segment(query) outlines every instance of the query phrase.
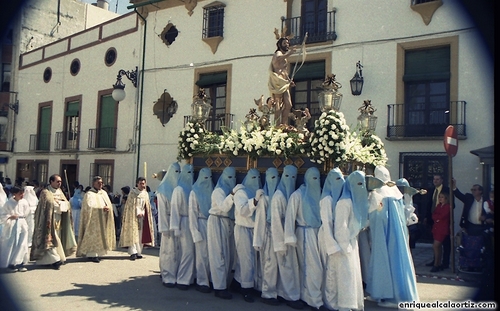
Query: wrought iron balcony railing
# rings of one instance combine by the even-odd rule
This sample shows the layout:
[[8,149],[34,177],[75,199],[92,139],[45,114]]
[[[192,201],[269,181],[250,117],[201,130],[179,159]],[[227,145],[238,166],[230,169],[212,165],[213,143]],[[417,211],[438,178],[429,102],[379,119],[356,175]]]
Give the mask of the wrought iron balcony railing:
[[[222,134],[222,128],[224,127],[230,130],[233,126],[233,121],[234,115],[229,113],[224,113],[222,114],[218,114],[215,118],[209,119],[205,121],[205,129],[208,131],[219,134],[219,135]],[[184,126],[191,120],[191,116],[184,116]]]
[[102,128],[89,129],[88,149],[116,149],[116,139],[117,129],[115,128],[104,127]]
[[410,110],[408,104],[392,104],[388,105],[387,130],[387,139],[418,138],[428,138],[443,137],[445,130],[449,125],[453,125],[457,132],[459,138],[466,138],[466,101],[451,101],[446,109],[432,110],[433,109],[421,110]]
[[30,137],[29,150],[32,151],[50,151],[50,142],[51,134],[31,134]]
[[56,139],[55,150],[78,150],[79,148],[79,132],[73,131],[64,131],[60,132],[56,132]]
[[335,41],[337,37],[335,26],[335,16],[336,10],[334,10],[327,12],[323,15],[318,14],[317,16],[306,18],[303,16],[288,18],[282,18],[281,32],[286,25],[288,34],[293,34],[294,36],[290,41],[290,45],[298,45],[302,43],[306,32],[309,34],[305,43],[313,43],[331,41],[329,40]]

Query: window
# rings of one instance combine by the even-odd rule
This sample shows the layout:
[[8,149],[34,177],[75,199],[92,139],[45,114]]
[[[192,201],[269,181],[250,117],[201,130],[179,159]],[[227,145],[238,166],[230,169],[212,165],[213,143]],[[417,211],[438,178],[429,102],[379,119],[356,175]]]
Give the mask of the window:
[[115,48],[111,47],[106,51],[104,60],[106,65],[107,66],[111,66],[115,63],[117,56],[117,52]]
[[42,105],[39,109],[39,120],[37,136],[36,145],[36,150],[50,151],[51,124],[52,110],[52,105],[50,104],[48,105]]
[[96,160],[95,163],[90,163],[89,185],[92,185],[92,180],[94,176],[98,176],[102,177],[103,183],[105,185],[109,185],[113,186],[112,180],[113,182],[114,164],[114,160]]
[[320,36],[324,36],[327,31],[327,0],[302,0],[302,34],[308,33],[309,42],[315,42],[314,38]]
[[[297,71],[296,75],[293,79],[295,83],[295,87],[290,89],[293,107],[293,109],[303,109],[308,108],[312,118],[307,122],[307,127],[309,130],[313,130],[315,120],[319,119],[322,112],[319,107],[318,94],[322,89],[321,85],[324,80],[325,75],[325,61],[321,61],[315,62],[304,63],[301,69]],[[292,69],[296,64],[291,64]]]
[[52,71],[50,67],[48,67],[44,70],[43,75],[43,79],[45,83],[48,83],[51,79],[52,75]]
[[64,135],[63,149],[78,149],[78,143],[80,120],[79,116],[80,112],[80,99],[75,100],[71,100],[67,101],[66,105],[64,126],[63,137]]
[[11,64],[9,63],[3,63],[2,66],[2,73],[1,79],[2,83],[1,90],[3,92],[9,92],[10,88],[11,72]]
[[429,2],[433,2],[437,0],[411,0],[411,4],[414,5],[425,3]]
[[70,67],[70,71],[71,75],[75,76],[79,73],[81,66],[80,61],[78,59],[74,59],[71,63]]
[[116,132],[117,122],[118,106],[116,101],[112,98],[111,94],[109,94],[100,96],[98,123],[97,133],[96,131],[97,144],[96,147],[99,148],[116,148]]
[[450,46],[436,48],[417,50],[408,50],[405,54],[405,73],[403,78],[405,85],[405,123],[413,130],[407,131],[406,136],[441,136],[449,123],[450,87]]
[[37,180],[38,180],[40,184],[41,185],[48,184],[48,161],[43,161],[38,160],[33,163],[35,178],[32,179]]
[[226,114],[227,82],[227,71],[219,72],[207,74],[202,74],[196,84],[198,86],[204,89],[207,96],[208,102],[212,107],[209,118],[206,123],[206,129],[213,132],[219,132],[222,126],[226,125],[229,120],[229,116]]
[[204,11],[203,18],[204,16],[203,27],[203,35],[202,33],[203,38],[217,37],[223,37],[224,15],[224,11],[225,5],[220,2],[214,2],[204,7]]

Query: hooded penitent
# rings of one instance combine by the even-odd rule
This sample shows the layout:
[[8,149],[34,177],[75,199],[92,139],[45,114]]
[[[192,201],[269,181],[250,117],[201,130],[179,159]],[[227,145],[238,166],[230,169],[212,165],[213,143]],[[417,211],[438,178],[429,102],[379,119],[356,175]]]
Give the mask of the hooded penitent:
[[193,165],[189,164],[185,164],[182,168],[179,177],[178,182],[178,186],[180,186],[183,190],[186,199],[189,198],[190,193],[192,189],[194,178]]
[[[275,192],[280,181],[280,179],[279,174],[277,169],[273,167],[266,169],[266,174],[264,187],[263,188],[264,192],[268,197],[270,202]],[[266,218],[267,222],[271,222],[271,215],[270,210],[271,204],[267,204]]]
[[344,184],[341,197],[340,199],[350,198],[352,202],[353,206],[353,210],[356,218],[358,228],[355,230],[358,231],[366,226],[368,217],[368,193],[366,189],[365,174],[361,171],[353,171],[347,178]]
[[[333,168],[328,174],[326,178],[323,186],[323,190],[321,195],[321,199],[327,196],[331,196],[333,204],[338,201],[342,192],[343,186],[345,180],[343,174],[339,168]],[[334,211],[335,209],[335,203],[332,206],[332,215],[335,215]]]
[[165,196],[168,201],[170,202],[172,195],[173,189],[177,186],[177,182],[181,171],[180,166],[178,162],[173,162],[169,167],[166,174],[165,175],[161,182],[156,191],[157,194],[160,193]]
[[306,172],[304,178],[303,200],[303,213],[304,219],[309,227],[318,228],[321,226],[321,220],[319,202],[321,196],[320,171],[315,167],[310,167]]
[[199,173],[198,177],[195,183],[193,184],[192,189],[196,196],[199,206],[200,211],[204,216],[208,218],[209,214],[209,210],[211,206],[211,196],[213,189],[212,173],[210,168],[202,168]]
[[219,188],[223,189],[224,192],[227,196],[232,190],[236,184],[236,172],[234,167],[226,167],[219,178],[215,188]]

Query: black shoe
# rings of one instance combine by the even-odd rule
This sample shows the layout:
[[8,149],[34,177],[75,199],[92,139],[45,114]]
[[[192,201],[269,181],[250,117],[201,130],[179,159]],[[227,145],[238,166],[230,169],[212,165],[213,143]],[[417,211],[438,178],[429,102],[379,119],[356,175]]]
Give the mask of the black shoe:
[[304,308],[305,306],[303,302],[299,300],[295,300],[297,301],[287,301],[286,304],[288,306],[294,309],[295,309],[299,310]]
[[444,266],[446,265],[441,265],[440,268],[442,270],[451,268],[449,266],[449,265]]
[[432,261],[430,262],[425,264],[425,266],[431,267],[434,266],[434,261]]
[[187,291],[189,287],[189,285],[179,284],[177,284],[176,287],[180,290]]
[[98,263],[100,262],[100,259],[97,257],[89,257],[89,260],[93,262]]
[[203,285],[196,285],[196,290],[202,293],[209,293],[211,292],[211,288],[209,286]]
[[134,254],[130,255],[130,260],[135,261],[137,258],[137,254]]
[[223,299],[228,300],[232,299],[232,294],[230,293],[226,290],[215,290],[215,297],[217,297]]
[[164,286],[168,288],[174,288],[175,286],[175,284],[173,283],[166,283],[162,282],[163,286]]
[[253,297],[249,294],[244,294],[243,297],[246,302],[253,303],[255,301]]
[[8,268],[13,272],[17,272],[18,270],[18,268],[17,267],[13,265],[9,265]]
[[61,265],[62,265],[62,262],[60,261],[58,261],[54,263],[50,266],[54,269],[57,270],[59,270]]
[[260,301],[266,304],[276,306],[280,304],[279,300],[276,298],[265,298],[261,297]]
[[136,257],[137,259],[141,259],[144,257],[141,255],[137,254]]
[[439,266],[433,266],[433,268],[429,271],[432,272],[437,272],[441,271],[441,267]]

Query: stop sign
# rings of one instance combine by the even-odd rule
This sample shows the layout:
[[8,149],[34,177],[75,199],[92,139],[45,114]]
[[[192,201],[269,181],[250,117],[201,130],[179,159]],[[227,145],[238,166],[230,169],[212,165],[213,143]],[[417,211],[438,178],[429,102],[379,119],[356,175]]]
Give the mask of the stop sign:
[[449,156],[454,157],[456,154],[458,150],[458,139],[456,129],[451,125],[446,128],[444,136],[444,148],[446,152]]

